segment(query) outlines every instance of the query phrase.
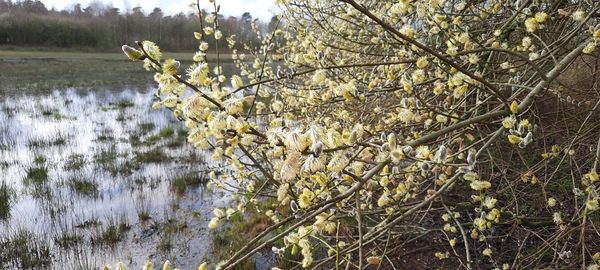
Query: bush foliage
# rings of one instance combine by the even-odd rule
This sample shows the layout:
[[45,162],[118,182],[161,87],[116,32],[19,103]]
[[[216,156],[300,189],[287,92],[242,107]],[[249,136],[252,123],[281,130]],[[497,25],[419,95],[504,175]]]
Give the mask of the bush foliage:
[[266,248],[278,254],[301,254],[297,267],[317,269],[392,269],[392,265],[418,268],[493,269],[585,268],[598,270],[600,257],[598,195],[599,128],[596,44],[600,38],[598,18],[599,3],[591,1],[465,1],[419,0],[381,1],[367,0],[280,0],[282,21],[268,34],[258,33],[262,45],[250,58],[234,51],[232,57],[240,72],[226,78],[217,63],[206,63],[204,51],[235,45],[235,38],[221,35],[218,20],[219,4],[202,2],[197,5],[214,5],[214,14],[201,17],[203,31],[195,34],[201,47],[194,57],[195,64],[183,71],[175,59],[162,59],[159,47],[147,40],[122,48],[131,60],[142,60],[147,69],[155,72],[158,85],[156,108],[166,107],[189,128],[188,142],[211,153],[213,159],[228,164],[232,173],[211,174],[214,188],[224,187],[228,181],[235,181],[241,202],[234,209],[215,209],[209,228],[216,228],[234,214],[252,208],[265,198],[277,199],[264,214],[272,221],[269,227],[220,262],[212,262],[220,269],[231,269]]

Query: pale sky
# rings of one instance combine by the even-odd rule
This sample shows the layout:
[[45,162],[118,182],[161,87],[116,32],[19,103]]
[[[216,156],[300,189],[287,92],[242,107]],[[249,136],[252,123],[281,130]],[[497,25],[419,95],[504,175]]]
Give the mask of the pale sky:
[[[250,12],[254,18],[258,18],[264,21],[269,21],[273,15],[279,13],[279,9],[275,4],[275,0],[217,0],[217,4],[221,4],[221,13],[227,16],[232,15],[238,17],[245,12]],[[121,9],[122,14],[126,10],[137,6],[141,6],[146,14],[152,11],[154,7],[158,7],[162,9],[165,15],[169,15],[176,14],[180,12],[188,13],[191,11],[188,6],[189,0],[101,0],[101,2],[110,3],[115,7]],[[71,9],[77,3],[81,3],[82,7],[87,7],[92,0],[40,0],[49,10],[53,7],[58,10],[67,9]],[[209,11],[213,11],[212,4],[207,0],[200,0],[201,7]]]

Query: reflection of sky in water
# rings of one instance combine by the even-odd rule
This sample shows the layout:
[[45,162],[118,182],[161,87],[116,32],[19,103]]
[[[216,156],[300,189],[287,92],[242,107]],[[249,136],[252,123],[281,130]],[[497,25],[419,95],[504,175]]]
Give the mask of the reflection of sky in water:
[[[175,121],[170,112],[165,110],[156,111],[150,108],[153,101],[152,91],[67,90],[39,96],[12,96],[0,101],[0,182],[5,182],[16,191],[17,197],[12,206],[10,219],[0,223],[0,238],[20,230],[27,230],[36,235],[37,241],[46,242],[51,246],[55,263],[50,269],[72,269],[115,262],[121,260],[136,268],[147,259],[157,261],[167,259],[186,269],[195,267],[206,254],[210,239],[206,228],[213,206],[223,207],[226,203],[225,196],[203,191],[202,187],[194,188],[181,197],[173,193],[169,181],[176,176],[186,173],[201,173],[210,169],[204,162],[204,154],[185,143],[181,146],[167,146],[170,140],[175,140],[181,124]],[[172,159],[159,163],[144,163],[130,174],[113,174],[95,163],[95,158],[99,153],[113,149],[116,153],[115,163],[117,167],[135,159],[135,153],[148,151],[158,147]],[[98,235],[102,227],[125,221],[132,227],[126,237],[116,247],[109,249],[90,248],[90,239]],[[29,167],[47,166],[49,182],[40,189],[48,190],[50,194],[34,195],[36,187],[24,183]],[[131,146],[130,135],[139,134],[142,141],[167,126],[172,126],[176,134],[170,139],[164,139],[153,145]],[[92,181],[98,185],[97,197],[74,193],[68,183],[73,177]],[[158,250],[159,243],[169,236],[161,227],[153,225],[167,223],[170,221],[188,225],[170,238],[173,249],[165,252]],[[59,249],[53,240],[67,232],[82,236],[87,244],[65,250]],[[65,168],[71,155],[82,155],[85,161],[80,170],[69,170]],[[73,226],[92,220],[102,221],[101,227],[82,229]],[[148,211],[152,219],[142,225],[137,216],[141,209]],[[139,126],[144,123],[151,123],[155,126],[150,132],[142,133]],[[183,158],[193,153],[197,156],[192,163],[179,162]],[[45,165],[37,165],[34,160],[38,156],[46,157]]]

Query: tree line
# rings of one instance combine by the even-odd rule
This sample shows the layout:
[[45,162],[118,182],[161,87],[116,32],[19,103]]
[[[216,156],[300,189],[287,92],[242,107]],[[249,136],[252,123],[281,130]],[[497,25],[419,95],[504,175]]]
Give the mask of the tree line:
[[[172,51],[191,51],[197,49],[198,42],[191,33],[196,32],[201,32],[199,18],[192,13],[186,14],[165,15],[163,11],[157,7],[147,14],[143,8],[138,6],[124,11],[98,1],[93,1],[86,7],[76,3],[71,10],[62,10],[48,9],[42,2],[35,0],[16,1],[8,0],[0,0],[0,46],[27,46],[69,48],[78,47],[88,47],[107,50],[119,47],[123,44],[131,43],[136,40],[153,40],[160,44],[161,48]],[[258,44],[259,42],[251,26],[255,23],[255,29],[262,30],[272,30],[278,20],[274,16],[268,24],[254,19],[250,13],[246,12],[239,17],[231,16],[227,17],[219,15],[219,28],[225,36],[235,35],[238,42],[238,48],[242,44]],[[203,17],[209,14],[206,10],[202,10]]]

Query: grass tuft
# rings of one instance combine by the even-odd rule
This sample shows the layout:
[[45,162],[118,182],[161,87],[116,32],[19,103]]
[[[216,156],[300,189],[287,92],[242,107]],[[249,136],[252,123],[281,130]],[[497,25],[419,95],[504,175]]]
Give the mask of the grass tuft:
[[4,220],[10,217],[11,205],[11,204],[13,197],[13,193],[12,189],[3,182],[0,186],[0,220]]
[[71,234],[67,233],[65,233],[59,237],[58,236],[54,238],[54,242],[59,246],[64,249],[72,248],[80,243],[84,240],[82,236],[75,233]]
[[165,139],[173,136],[175,132],[173,128],[169,126],[162,128],[159,132],[159,136],[160,136]]
[[73,171],[74,170],[78,170],[82,168],[86,161],[84,155],[78,154],[73,154],[68,157],[66,163],[65,161],[64,169],[67,170]]
[[30,167],[27,172],[27,175],[24,181],[26,185],[34,184],[35,185],[41,185],[47,183],[48,179],[48,170],[47,168],[43,166],[38,166],[40,167]]
[[159,163],[167,161],[171,158],[163,152],[160,148],[156,148],[145,152],[136,152],[135,155],[135,159],[137,162],[144,163]]
[[145,123],[140,123],[138,126],[138,131],[141,133],[147,133],[155,129],[155,124],[151,122],[147,122]]
[[3,267],[11,268],[11,266],[18,269],[45,269],[50,265],[51,261],[50,249],[48,245],[37,239],[34,239],[35,237],[32,233],[26,230],[20,230],[6,238],[0,238],[0,267],[5,268]]
[[117,108],[122,109],[132,107],[135,105],[133,102],[126,100],[120,100],[115,104]]
[[171,183],[171,188],[178,194],[184,194],[186,190],[190,187],[196,187],[206,181],[207,180],[200,175],[201,174],[195,173],[191,173],[185,175],[179,176],[172,180]]
[[46,158],[42,155],[36,155],[34,159],[34,163],[39,164],[44,164],[46,162]]
[[121,241],[125,236],[127,232],[131,230],[131,226],[125,222],[115,223],[110,224],[102,231],[101,231],[97,237],[93,239],[93,244],[108,245],[113,245]]
[[88,180],[80,179],[74,177],[70,179],[69,180],[68,184],[71,189],[78,194],[91,197],[96,197],[98,194],[98,184],[92,181]]

